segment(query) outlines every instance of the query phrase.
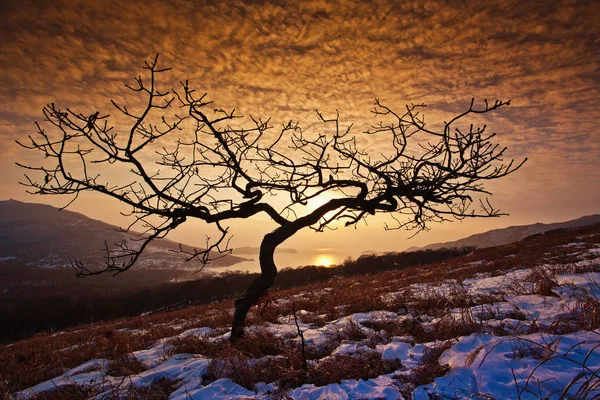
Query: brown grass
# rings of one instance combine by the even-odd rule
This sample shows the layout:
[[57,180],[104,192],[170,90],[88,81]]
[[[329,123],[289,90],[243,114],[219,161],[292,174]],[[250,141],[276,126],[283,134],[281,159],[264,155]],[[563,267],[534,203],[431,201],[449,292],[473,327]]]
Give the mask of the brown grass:
[[458,314],[447,313],[438,320],[434,325],[434,330],[428,334],[430,340],[445,340],[467,336],[474,333],[483,332],[484,328],[483,324],[477,322],[470,309],[461,309]]
[[539,266],[533,266],[530,270],[525,279],[527,281],[532,283],[533,287],[533,294],[536,294],[544,296],[557,296],[551,290],[558,285],[554,275],[551,271],[543,267]]
[[211,340],[206,337],[200,337],[191,335],[183,337],[178,337],[168,340],[165,348],[168,352],[166,356],[183,353],[199,354],[209,358],[226,356],[231,353],[240,353],[246,356],[254,358],[258,358],[269,355],[279,355],[287,349],[284,338],[278,337],[264,328],[250,330],[242,339],[232,343],[225,339],[217,340]]
[[445,375],[450,369],[450,365],[439,365],[439,359],[444,351],[451,347],[452,343],[451,341],[446,341],[444,342],[437,342],[435,346],[426,349],[418,366],[411,371],[409,375],[397,375],[396,377],[403,385],[401,392],[405,398],[412,398],[412,393],[417,386],[433,382],[435,378]]
[[117,377],[128,376],[134,375],[144,371],[147,369],[136,357],[131,354],[121,356],[114,360],[110,360],[106,373],[111,376]]
[[580,288],[577,292],[576,297],[576,305],[574,310],[571,311],[577,323],[577,328],[588,330],[592,330],[600,328],[600,299],[594,293],[600,293],[600,284],[597,282],[591,282],[592,291],[589,291],[584,288]]
[[217,357],[211,359],[208,368],[208,376],[211,381],[223,378],[229,378],[234,382],[248,389],[253,388],[256,381],[256,375],[254,370],[249,363],[249,358],[240,351],[232,347],[229,347]]
[[302,323],[310,324],[311,328],[318,328],[324,326],[328,322],[328,318],[323,314],[317,314],[313,312],[306,312],[299,315],[298,318]]
[[139,386],[130,384],[127,380],[123,380],[111,387],[107,392],[103,393],[102,399],[113,400],[167,400],[169,396],[176,388],[177,382],[166,378],[164,378],[151,382],[150,385]]
[[[37,393],[30,397],[31,400],[79,400],[88,398],[94,394],[94,389],[84,386],[79,386],[74,384],[72,385],[64,386],[56,389]],[[8,395],[6,398],[9,399]]]
[[[0,346],[0,381],[5,382],[5,392],[13,393],[62,374],[64,370],[72,368],[94,358],[114,360],[138,350],[146,349],[160,339],[173,336],[187,329],[205,326],[224,329],[230,325],[233,302],[228,301],[188,309],[139,317],[126,318],[108,323],[98,323],[65,330],[59,334],[40,334],[28,339],[22,340],[10,346]],[[175,328],[174,324],[181,325]]]
[[[535,236],[516,244],[478,250],[466,256],[427,265],[347,278],[337,277],[328,281],[290,289],[271,291],[271,298],[252,311],[251,321],[263,324],[291,314],[289,304],[278,299],[292,299],[298,310],[306,310],[298,316],[304,322],[317,325],[358,312],[385,310],[398,312],[410,306],[418,308],[419,312],[442,317],[439,323],[440,334],[426,332],[418,318],[377,326],[373,320],[363,325],[383,332],[390,336],[411,335],[417,343],[432,339],[456,336],[461,329],[467,331],[478,328],[467,321],[457,323],[443,318],[448,309],[484,303],[487,299],[471,298],[459,289],[445,296],[433,295],[420,299],[405,289],[416,283],[427,283],[454,280],[459,282],[476,274],[498,275],[507,271],[544,263],[561,264],[560,270],[577,272],[600,271],[600,264],[574,265],[585,257],[580,251],[600,243],[599,226],[571,230],[557,231]],[[10,346],[0,346],[0,381],[4,383],[3,392],[10,393],[29,387],[63,373],[65,369],[72,368],[92,358],[101,358],[115,361],[135,351],[147,348],[160,339],[171,337],[191,328],[204,327],[219,328],[222,332],[228,328],[232,319],[233,301],[229,300],[175,311],[88,325],[67,330],[57,335],[43,334],[17,342]],[[241,343],[235,348],[245,356],[261,356],[267,354],[279,356],[297,354],[297,348],[289,349],[278,339],[264,332],[255,334],[256,343]],[[584,329],[597,329],[600,325],[600,303],[592,296],[583,296],[574,312],[578,324]],[[226,350],[227,345],[215,344],[210,345],[198,339],[185,339],[174,343],[176,352],[183,351],[210,356]],[[551,293],[552,277],[557,271],[551,270],[548,275],[532,272],[532,281],[538,293]],[[324,356],[333,349],[339,338],[335,338],[326,351],[313,349],[314,357]],[[353,332],[345,332],[346,337],[362,340],[361,329],[358,325]],[[577,249],[579,253],[566,251],[564,246],[575,241],[582,243]],[[391,292],[398,293],[390,300],[384,301]]]
[[169,395],[175,390],[176,383],[178,382],[164,378],[153,382],[150,386],[144,387],[130,386],[124,395],[120,396],[119,399],[128,400],[165,400],[169,399]]
[[372,378],[385,374],[391,373],[402,367],[401,362],[397,360],[390,361],[382,359],[380,354],[370,353],[361,358],[347,355],[336,355],[329,357],[318,363],[316,368],[311,371],[312,382],[317,386],[323,386],[332,383],[339,383],[344,379],[362,379],[366,380]]
[[283,353],[286,349],[286,345],[283,338],[277,336],[265,329],[257,329],[249,332],[240,340],[233,345],[239,351],[251,357],[258,358],[269,355],[277,355]]
[[209,366],[209,379],[214,380],[222,378],[228,378],[246,388],[253,389],[256,382],[277,383],[281,389],[290,389],[306,383],[312,383],[319,387],[333,383],[339,383],[345,379],[368,379],[393,372],[401,368],[401,364],[398,360],[393,361],[383,360],[379,354],[371,353],[358,357],[346,355],[334,355],[310,365],[307,370],[302,369],[302,363],[297,353],[289,352],[283,355],[271,357],[266,357],[252,364],[249,358],[240,351],[232,349],[230,352],[212,360]]
[[165,349],[166,353],[165,358],[174,354],[190,353],[188,354],[199,354],[208,357],[212,357],[218,354],[222,349],[224,345],[214,341],[212,341],[205,337],[199,337],[191,335],[187,335],[189,336],[172,338],[166,342]]

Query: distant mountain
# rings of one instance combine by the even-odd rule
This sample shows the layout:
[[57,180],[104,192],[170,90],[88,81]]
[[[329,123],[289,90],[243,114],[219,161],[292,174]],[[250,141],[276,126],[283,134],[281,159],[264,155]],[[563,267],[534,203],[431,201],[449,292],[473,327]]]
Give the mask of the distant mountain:
[[384,253],[386,252],[380,252],[370,249],[368,250],[364,250],[366,251],[361,252],[361,254],[371,254],[375,255]]
[[[247,247],[238,247],[233,249],[232,254],[245,254],[243,255],[250,254],[256,255],[260,253],[259,252],[260,248],[258,247],[249,247],[245,246]],[[298,253],[297,249],[291,248],[277,248],[275,252],[278,253]]]
[[[58,209],[48,205],[18,202],[14,200],[0,201],[0,261],[14,261],[32,266],[49,267],[70,266],[69,260],[77,259],[89,265],[101,266],[105,252],[105,241],[111,248],[114,243],[120,243],[124,240],[128,240],[131,248],[137,244],[131,240],[137,237],[135,232],[125,233],[117,231],[118,227],[89,218],[79,213]],[[180,269],[193,270],[199,268],[199,264],[193,261],[185,263],[183,254],[179,250],[179,244],[166,239],[152,241],[138,261],[134,269]],[[211,263],[210,266],[229,266],[246,259],[229,255]],[[193,247],[183,245],[184,250],[193,251]]]
[[564,222],[547,224],[539,223],[529,225],[515,226],[499,229],[497,229],[482,233],[473,235],[456,241],[432,244],[422,247],[411,247],[405,251],[412,251],[426,249],[431,249],[467,247],[471,247],[484,248],[508,244],[522,240],[527,237],[545,232],[550,230],[572,228],[593,225],[600,222],[600,215],[594,215],[586,216],[573,220]]

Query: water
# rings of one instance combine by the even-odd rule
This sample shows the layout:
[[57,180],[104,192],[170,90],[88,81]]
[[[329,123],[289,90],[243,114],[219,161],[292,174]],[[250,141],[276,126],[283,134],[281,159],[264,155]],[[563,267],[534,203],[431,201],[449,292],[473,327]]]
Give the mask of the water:
[[[307,251],[309,252],[287,253],[276,253],[274,258],[278,271],[288,267],[295,268],[311,265],[332,266],[342,264],[345,259],[349,257],[356,259],[361,254],[359,253],[336,251]],[[219,272],[232,271],[247,271],[253,273],[260,273],[260,268],[258,258],[258,254],[245,254],[240,256],[246,258],[251,258],[254,260],[241,262],[227,267],[220,267],[210,268],[211,271]]]

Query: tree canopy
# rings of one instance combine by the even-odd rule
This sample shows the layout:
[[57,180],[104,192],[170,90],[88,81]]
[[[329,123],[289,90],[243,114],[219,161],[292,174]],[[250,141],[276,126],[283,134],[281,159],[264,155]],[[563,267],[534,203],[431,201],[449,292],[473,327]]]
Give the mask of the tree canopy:
[[[350,227],[377,213],[389,214],[391,223],[385,229],[426,230],[430,223],[469,217],[493,217],[501,214],[487,200],[486,181],[501,178],[519,169],[525,161],[503,160],[506,148],[494,143],[495,134],[464,121],[478,114],[485,114],[509,105],[510,101],[484,102],[478,107],[473,99],[468,109],[443,124],[440,130],[431,129],[423,116],[424,104],[410,104],[398,112],[375,98],[373,113],[380,121],[361,134],[387,141],[386,152],[369,152],[350,126],[343,126],[339,114],[316,113],[324,132],[307,132],[292,120],[275,128],[269,119],[254,118],[244,119],[233,110],[214,108],[206,93],[196,92],[187,81],[181,82],[181,89],[162,91],[156,79],[169,68],[158,68],[158,56],[144,65],[148,76],[139,76],[129,88],[144,98],[145,108],[134,112],[125,105],[112,103],[127,129],[115,129],[105,113],[84,114],[50,104],[43,109],[45,124],[37,124],[38,132],[20,145],[43,154],[45,161],[40,165],[18,165],[31,171],[23,183],[35,194],[70,194],[75,200],[80,192],[98,192],[132,206],[132,223],[129,228],[142,226],[145,235],[135,246],[126,241],[108,250],[104,268],[92,270],[80,262],[74,265],[80,275],[108,272],[119,273],[129,269],[152,240],[163,237],[192,217],[216,225],[219,236],[208,240],[206,246],[188,255],[205,263],[230,251],[228,220],[267,214],[278,226],[264,237],[260,251],[261,276],[253,282],[245,295],[236,302],[232,338],[243,335],[246,314],[259,297],[271,286],[277,271],[272,255],[276,247],[301,229],[308,227],[320,232],[338,221]],[[107,182],[102,168],[118,164],[126,171],[118,182]],[[274,198],[285,199],[285,206],[276,206]],[[317,198],[324,198],[315,208],[308,205]]]

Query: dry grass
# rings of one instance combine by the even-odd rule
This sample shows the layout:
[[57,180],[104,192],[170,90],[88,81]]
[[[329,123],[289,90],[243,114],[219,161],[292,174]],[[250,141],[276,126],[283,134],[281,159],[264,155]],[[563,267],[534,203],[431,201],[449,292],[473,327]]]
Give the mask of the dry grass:
[[282,354],[286,349],[286,345],[284,339],[281,337],[276,336],[271,332],[265,329],[257,329],[249,332],[240,340],[236,342],[233,346],[242,353],[251,357],[258,358],[265,356]]
[[289,346],[285,344],[285,339],[277,336],[271,332],[263,328],[251,329],[242,339],[232,343],[225,339],[216,340],[212,340],[204,336],[199,337],[191,335],[173,338],[168,341],[165,346],[166,352],[165,357],[174,354],[188,353],[202,355],[208,358],[215,358],[224,357],[231,353],[239,353],[249,357],[256,358],[271,355],[277,355],[287,350]]
[[311,372],[312,382],[317,386],[323,386],[332,383],[339,383],[345,379],[362,379],[366,380],[381,375],[391,373],[402,367],[400,361],[396,360],[391,361],[382,359],[380,354],[370,353],[361,358],[347,355],[336,355],[329,357],[318,363],[316,367]]
[[177,382],[164,378],[157,381],[152,382],[151,386],[143,387],[130,386],[126,392],[118,397],[117,398],[124,400],[165,400],[169,399],[169,396],[175,389]]
[[422,364],[416,367],[412,372],[408,381],[413,384],[415,387],[433,382],[437,377],[444,376],[450,369],[450,365],[442,365],[435,363],[431,363],[427,364]]
[[65,368],[72,368],[92,358],[103,358],[115,360],[127,355],[139,348],[145,348],[150,340],[147,334],[141,335],[133,335],[117,331],[113,329],[79,332],[57,336],[40,336],[20,343],[13,348],[3,348],[0,357],[3,361],[0,371],[0,378],[7,381],[11,392],[17,390],[32,386],[37,383],[54,377],[63,373]]
[[203,326],[222,329],[228,327],[231,321],[233,301],[225,301],[217,303],[181,310],[138,317],[127,318],[107,323],[98,323],[69,329],[57,334],[40,334],[28,339],[22,340],[9,346],[0,346],[0,381],[5,382],[5,392],[13,393],[62,374],[65,370],[75,367],[93,358],[116,360],[135,351],[146,349],[161,339],[173,336],[186,330]]
[[328,357],[309,365],[307,370],[303,370],[301,360],[297,353],[289,352],[278,356],[266,357],[255,362],[239,351],[232,349],[230,352],[212,360],[209,366],[209,379],[214,380],[222,378],[229,378],[240,385],[252,390],[257,382],[276,383],[282,389],[290,389],[306,383],[312,383],[319,387],[333,383],[339,383],[345,379],[368,379],[393,372],[401,368],[401,362],[383,360],[379,354],[371,353],[358,357],[346,355],[336,355]]
[[[31,400],[80,400],[88,398],[94,394],[94,390],[90,387],[80,386],[74,384],[72,385],[64,386],[53,390],[37,393],[30,397]],[[8,395],[6,398],[9,399]]]
[[484,325],[476,320],[470,309],[463,309],[456,313],[448,312],[437,321],[434,325],[434,330],[428,334],[430,340],[445,340],[457,338],[470,335],[474,333],[480,333],[484,331]]
[[229,378],[234,382],[249,389],[254,387],[256,376],[257,376],[256,371],[251,366],[249,362],[249,358],[240,351],[232,347],[230,347],[218,356],[211,359],[208,368],[208,378],[212,381],[223,378]]
[[110,360],[106,373],[111,376],[117,377],[130,376],[144,371],[147,369],[136,357],[131,354],[121,356],[114,360]]
[[[489,298],[472,298],[459,287],[444,296],[432,292],[430,296],[417,296],[406,290],[410,285],[453,280],[459,282],[476,274],[496,275],[527,266],[548,262],[559,266],[552,270],[533,270],[530,279],[536,292],[547,295],[555,284],[554,273],[600,271],[599,263],[576,263],[585,257],[581,251],[565,252],[565,246],[573,242],[580,243],[578,250],[600,244],[599,226],[575,230],[549,232],[526,239],[520,243],[475,251],[469,255],[428,265],[347,278],[340,277],[302,287],[273,291],[253,311],[248,322],[258,325],[276,321],[282,317],[290,315],[290,300],[294,303],[301,321],[319,326],[336,319],[358,312],[385,310],[402,313],[408,308],[415,308],[419,313],[440,317],[435,330],[429,333],[418,318],[408,318],[395,322],[378,323],[374,320],[363,324],[386,337],[409,335],[417,342],[456,337],[463,333],[476,331],[481,328],[468,318],[460,320],[448,316],[448,310],[489,302]],[[117,363],[135,351],[148,348],[160,339],[171,337],[189,329],[201,327],[218,328],[222,332],[228,328],[232,319],[233,301],[229,300],[202,306],[103,323],[93,324],[67,330],[56,335],[43,334],[0,348],[0,382],[4,382],[3,393],[13,393],[54,377],[92,358],[107,359]],[[238,351],[244,357],[274,356],[274,369],[284,368],[288,371],[295,371],[294,357],[298,357],[298,349],[263,331],[259,330],[231,349],[227,343],[213,343],[201,338],[174,339],[168,342],[173,346],[172,352],[186,352],[215,357]],[[575,321],[578,329],[597,329],[600,325],[600,301],[585,292],[579,300],[572,320],[555,324],[556,329],[572,329]],[[311,357],[316,360],[327,355],[343,340],[366,340],[367,333],[358,325],[337,334],[325,348],[306,348]],[[343,360],[350,366],[353,360]],[[392,292],[396,294],[392,299],[388,295]],[[439,368],[428,366],[424,370]]]
[[409,375],[396,375],[396,377],[402,384],[401,392],[405,398],[412,398],[412,393],[417,386],[433,382],[435,378],[445,375],[449,371],[450,367],[449,365],[439,365],[439,359],[444,351],[451,347],[452,343],[451,341],[445,341],[443,342],[438,342],[432,347],[426,349],[418,366],[411,371]]
[[313,312],[305,312],[298,316],[298,318],[302,323],[309,324],[313,328],[318,328],[324,326],[328,321],[328,317],[324,314],[317,314]]
[[584,330],[591,331],[600,328],[600,298],[595,294],[600,292],[600,283],[591,280],[588,288],[572,286],[573,294],[573,298],[575,301],[574,306],[570,309],[570,313],[557,319],[550,325],[541,329],[544,333],[559,334],[565,334]]
[[367,335],[360,325],[353,320],[349,320],[347,325],[340,330],[336,331],[337,339],[340,340],[357,341],[357,342],[367,338]]
[[174,354],[180,354],[184,353],[193,354],[199,354],[207,357],[211,357],[215,356],[221,352],[224,345],[218,342],[212,341],[205,337],[200,337],[189,335],[189,336],[173,338],[167,341],[164,347],[165,351],[164,357],[168,357]]
[[424,339],[426,334],[425,330],[421,322],[411,316],[407,316],[402,318],[393,319],[373,318],[368,321],[363,322],[362,325],[373,330],[376,334],[375,338],[378,344],[381,343],[388,343],[394,336],[409,336],[413,337],[414,341]]
[[542,361],[549,359],[554,353],[553,345],[542,345],[532,341],[524,340],[511,340],[512,359],[521,359],[529,357],[533,358],[537,360]]
[[[329,355],[339,346],[341,342],[336,337],[332,335],[327,339],[325,343],[319,346],[312,346],[308,345],[305,349],[305,355],[307,360],[319,360]],[[297,346],[297,354],[301,354],[301,345],[300,342]]]
[[556,296],[556,294],[551,290],[558,285],[555,277],[553,272],[547,268],[540,266],[533,266],[529,271],[524,280],[532,286],[532,294],[536,294],[544,296]]
[[425,328],[419,317],[415,318],[411,316],[407,316],[406,318],[395,320],[389,320],[387,324],[373,323],[372,320],[364,323],[363,325],[379,332],[379,334],[390,339],[395,336],[411,336],[414,343],[421,343],[429,341],[431,334]]
[[106,392],[102,393],[101,399],[112,400],[167,400],[169,396],[175,389],[177,385],[177,382],[166,378],[163,378],[152,382],[148,385],[139,386],[134,384],[129,384],[128,380],[123,380],[118,383],[112,385]]
[[594,281],[590,283],[592,291],[589,291],[584,288],[580,288],[576,293],[576,305],[574,310],[571,310],[577,323],[577,329],[592,330],[600,328],[600,299],[593,293],[600,293],[600,284]]

